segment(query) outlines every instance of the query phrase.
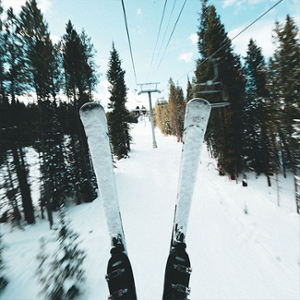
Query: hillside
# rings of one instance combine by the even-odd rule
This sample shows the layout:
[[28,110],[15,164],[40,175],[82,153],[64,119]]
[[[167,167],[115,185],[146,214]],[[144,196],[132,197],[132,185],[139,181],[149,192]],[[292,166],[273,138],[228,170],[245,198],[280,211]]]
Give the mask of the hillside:
[[[277,205],[277,193],[275,181],[272,187],[268,189],[266,178],[262,176],[256,178],[254,174],[248,174],[248,187],[243,187],[241,182],[237,183],[218,175],[215,160],[210,158],[204,145],[193,201],[187,237],[187,248],[193,269],[190,284],[192,290],[190,299],[300,299],[299,252],[299,216],[295,212],[292,175],[285,179],[280,176],[280,206]],[[116,182],[129,255],[135,276],[138,298],[142,300],[161,299],[165,264],[168,255],[177,187],[181,149],[181,145],[172,137],[165,137],[156,129],[157,149],[152,149],[151,129],[149,123],[140,122],[134,126],[132,132],[133,142],[131,155],[129,159],[117,161]],[[104,277],[108,260],[110,256],[110,244],[101,199],[97,198],[93,203],[67,207],[71,226],[80,234],[81,246],[88,253],[84,263],[86,278],[84,286],[84,294],[79,298],[91,300],[107,299],[108,291]],[[36,272],[38,264],[36,258],[39,248],[39,240],[42,236],[50,235],[47,222],[37,219],[37,225],[27,226],[23,232],[16,229],[11,230],[10,225],[1,224],[1,231],[5,245],[4,260],[7,266],[5,272],[9,280],[9,284],[1,295],[1,300],[32,299],[39,299]]]

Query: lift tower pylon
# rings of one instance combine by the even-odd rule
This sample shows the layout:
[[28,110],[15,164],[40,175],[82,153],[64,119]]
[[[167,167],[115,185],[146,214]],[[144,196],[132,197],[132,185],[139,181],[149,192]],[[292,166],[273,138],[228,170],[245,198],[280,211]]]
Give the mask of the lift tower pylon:
[[[153,83],[147,83],[137,84],[140,86],[141,90],[138,94],[139,95],[143,93],[148,93],[149,103],[150,114],[151,124],[152,133],[153,143],[153,148],[157,148],[157,145],[155,137],[154,126],[154,121],[152,105],[151,97],[151,93],[157,92],[155,93],[160,93],[161,91],[157,89],[157,84],[158,86],[159,82],[155,82]],[[147,88],[143,89],[143,86],[147,86]]]

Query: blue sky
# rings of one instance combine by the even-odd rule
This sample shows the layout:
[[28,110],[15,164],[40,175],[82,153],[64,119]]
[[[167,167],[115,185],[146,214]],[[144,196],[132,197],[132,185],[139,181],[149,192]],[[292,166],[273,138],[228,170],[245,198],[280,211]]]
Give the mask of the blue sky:
[[[96,62],[99,66],[100,80],[95,98],[105,104],[108,100],[106,73],[108,60],[113,41],[122,61],[122,67],[126,72],[125,79],[128,90],[128,107],[132,108],[142,104],[149,108],[147,94],[138,95],[139,87],[135,83],[160,82],[159,88],[162,92],[151,95],[153,103],[158,98],[168,98],[168,82],[170,77],[186,91],[187,77],[192,78],[195,61],[198,57],[196,32],[198,27],[201,8],[201,0],[187,0],[168,47],[166,47],[175,23],[184,4],[184,0],[168,0],[159,37],[158,33],[165,0],[124,0],[133,57],[136,73],[134,73],[128,43],[121,0],[36,0],[49,26],[49,30],[54,41],[58,40],[65,32],[65,25],[70,19],[79,33],[83,27],[87,35],[91,37],[94,47],[97,51]],[[235,53],[245,56],[248,41],[253,38],[262,49],[265,57],[271,56],[274,49],[272,42],[272,30],[276,21],[283,23],[287,14],[291,15],[300,28],[300,5],[299,0],[283,0],[265,16],[234,40]],[[208,3],[215,5],[228,34],[232,38],[276,3],[278,0],[212,0]],[[2,0],[5,8],[12,6],[17,14],[26,0]]]

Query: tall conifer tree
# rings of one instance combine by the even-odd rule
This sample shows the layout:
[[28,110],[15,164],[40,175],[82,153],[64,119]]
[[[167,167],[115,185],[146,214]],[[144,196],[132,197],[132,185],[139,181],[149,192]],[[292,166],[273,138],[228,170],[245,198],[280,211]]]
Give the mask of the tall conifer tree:
[[37,6],[36,0],[28,0],[22,8],[19,17],[18,32],[23,39],[26,56],[25,68],[27,73],[30,78],[31,90],[35,92],[38,100],[40,123],[40,148],[42,160],[41,164],[43,184],[47,210],[50,227],[52,229],[53,221],[51,202],[51,197],[49,185],[49,164],[48,155],[51,155],[46,147],[46,143],[49,135],[49,128],[51,128],[51,119],[48,114],[49,104],[51,93],[52,75],[49,71],[55,58],[53,54],[53,46],[47,24],[40,9]]
[[[213,58],[217,60],[218,68],[218,76],[217,81],[222,81],[225,93],[231,106],[221,109],[213,110],[211,116],[206,136],[206,140],[213,150],[214,154],[219,160],[219,162],[231,177],[235,177],[243,169],[241,156],[242,152],[242,136],[243,132],[242,127],[241,112],[243,108],[244,86],[242,69],[239,57],[233,54],[231,42],[227,35],[214,6],[213,5],[207,6],[207,0],[202,1],[202,13],[200,17],[200,24],[198,33],[199,39],[198,43],[200,56],[195,72],[196,78],[193,82],[197,84],[206,82],[214,77],[214,67],[210,60],[214,54]],[[220,94],[212,96],[205,96],[206,99],[212,102],[220,102],[222,99]],[[200,86],[196,86],[196,97]]]
[[243,155],[246,161],[258,174],[263,173],[267,176],[269,187],[271,184],[270,177],[269,177],[271,162],[270,150],[271,138],[270,125],[271,119],[268,102],[269,103],[268,91],[266,87],[267,79],[267,67],[263,56],[261,52],[261,48],[257,46],[254,40],[250,39],[248,46],[247,56],[245,58],[245,74],[247,75],[246,92],[246,100],[243,118],[245,131],[244,138],[244,151]]
[[181,87],[177,86],[176,87],[172,80],[171,78],[169,81],[170,88],[169,101],[169,118],[171,123],[172,133],[173,135],[177,137],[178,142],[182,141],[183,131],[184,125],[185,103],[183,93]]
[[85,103],[93,100],[92,93],[98,81],[95,71],[92,51],[93,47],[85,33],[80,36],[75,29],[71,21],[67,21],[66,32],[63,38],[62,43],[63,63],[65,79],[65,89],[68,97],[72,105],[70,115],[69,113],[70,121],[75,125],[71,133],[71,137],[69,147],[73,157],[70,162],[72,166],[70,170],[70,180],[73,184],[74,191],[78,205],[82,199],[86,202],[90,202],[97,197],[96,192],[96,182],[94,173],[90,162],[87,142],[83,127],[79,115],[79,108]]
[[[274,39],[275,45],[277,46],[274,55],[270,61],[270,69],[273,75],[271,79],[271,91],[277,107],[277,114],[279,122],[277,124],[277,129],[281,141],[283,145],[283,164],[291,165],[290,166],[295,176],[296,174],[297,159],[300,155],[299,150],[299,140],[293,138],[293,136],[296,132],[294,124],[295,124],[295,119],[299,119],[300,111],[300,90],[299,86],[300,70],[300,44],[298,36],[299,30],[292,18],[288,14],[284,26],[277,22],[274,30],[275,34]],[[299,204],[297,204],[297,212],[299,213],[300,209]],[[297,185],[295,179],[295,190],[297,193]]]
[[107,72],[107,78],[110,84],[109,91],[111,93],[109,107],[110,111],[108,114],[108,123],[110,138],[112,146],[113,153],[118,159],[125,158],[129,156],[131,136],[130,135],[130,126],[129,122],[130,118],[130,114],[126,107],[127,97],[127,91],[125,81],[125,71],[122,69],[119,54],[115,48],[113,43],[110,54],[109,65],[108,63],[109,68]]

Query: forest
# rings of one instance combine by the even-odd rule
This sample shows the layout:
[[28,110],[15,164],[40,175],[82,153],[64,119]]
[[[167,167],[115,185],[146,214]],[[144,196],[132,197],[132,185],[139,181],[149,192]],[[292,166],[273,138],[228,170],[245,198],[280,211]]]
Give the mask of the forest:
[[[52,212],[58,210],[67,198],[76,204],[93,201],[97,196],[97,185],[82,124],[79,117],[79,108],[88,101],[94,101],[93,94],[99,82],[98,68],[95,62],[96,51],[90,38],[84,30],[78,33],[70,19],[67,23],[64,34],[58,43],[53,43],[46,21],[35,0],[28,0],[16,16],[11,8],[5,12],[0,1],[0,135],[1,221],[11,218],[19,227],[23,221],[28,224],[35,224],[35,208],[32,201],[26,150],[29,146],[37,151],[41,175],[40,182],[40,211],[43,218],[47,217],[51,227],[53,223]],[[295,198],[298,214],[300,205],[298,180],[300,159],[300,81],[300,50],[299,31],[293,19],[287,14],[284,25],[274,21],[274,41],[276,49],[272,57],[266,60],[255,40],[250,39],[246,58],[234,53],[232,44],[214,6],[203,0],[198,29],[198,57],[193,76],[184,90],[169,78],[169,97],[155,106],[155,123],[165,135],[175,135],[178,142],[182,142],[183,124],[186,103],[194,97],[204,97],[212,103],[227,101],[229,106],[213,109],[205,138],[211,153],[218,161],[220,175],[227,175],[236,180],[248,171],[266,175],[266,184],[271,185],[270,176],[291,171],[295,179]],[[106,75],[109,82],[110,102],[107,114],[112,151],[116,160],[130,156],[130,124],[136,120],[126,108],[127,90],[119,53],[113,43],[109,59],[109,69]],[[23,101],[24,97],[34,94],[37,98],[29,103]],[[210,84],[217,71],[217,88]],[[206,89],[205,97],[202,89]]]
[[264,174],[267,178],[266,183],[271,186],[271,176],[277,176],[279,172],[285,175],[289,169],[294,174],[295,198],[298,214],[300,205],[299,194],[299,179],[300,155],[299,147],[300,135],[300,53],[299,30],[292,18],[287,14],[284,25],[275,21],[273,41],[276,46],[273,56],[266,61],[262,54],[262,50],[253,38],[249,40],[246,58],[234,53],[232,44],[218,15],[214,6],[203,0],[198,33],[198,48],[200,57],[197,61],[193,78],[187,82],[185,97],[182,87],[169,80],[169,99],[156,104],[156,123],[165,135],[175,135],[178,141],[182,141],[185,103],[195,97],[208,99],[212,104],[226,102],[230,105],[220,108],[213,108],[205,138],[207,144],[213,157],[218,159],[220,175],[227,175],[236,180],[249,170],[259,175]]

